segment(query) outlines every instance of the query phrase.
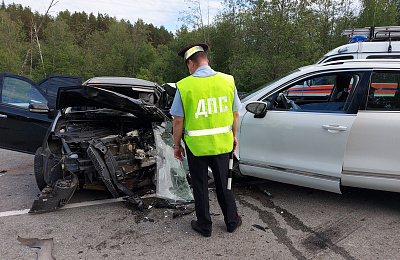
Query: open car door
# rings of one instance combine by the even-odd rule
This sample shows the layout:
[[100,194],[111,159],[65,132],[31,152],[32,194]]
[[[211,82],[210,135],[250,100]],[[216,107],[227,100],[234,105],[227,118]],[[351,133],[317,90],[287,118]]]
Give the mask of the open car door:
[[63,75],[51,76],[41,81],[40,85],[27,78],[17,75],[6,73],[0,75],[0,148],[30,153],[35,153],[36,149],[41,146],[47,130],[53,120],[55,113],[55,101],[53,101],[51,94],[54,88],[57,94],[58,87],[80,84],[83,78]]

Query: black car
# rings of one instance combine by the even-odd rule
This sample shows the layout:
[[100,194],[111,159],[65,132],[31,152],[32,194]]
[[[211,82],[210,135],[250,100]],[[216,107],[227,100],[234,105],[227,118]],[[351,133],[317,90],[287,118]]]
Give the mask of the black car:
[[55,110],[57,93],[59,87],[81,85],[83,81],[81,77],[65,75],[52,75],[36,83],[29,79],[21,76],[7,73],[0,73],[0,148],[8,149],[21,152],[35,153],[36,149],[41,146],[47,130],[57,113],[56,108]]
[[[36,151],[34,167],[36,180],[39,188],[43,191],[34,202],[31,209],[32,213],[47,211],[59,208],[66,204],[72,196],[76,189],[86,189],[107,190],[114,198],[125,194],[128,200],[137,204],[139,208],[143,208],[143,204],[140,198],[134,193],[135,187],[154,182],[157,165],[158,146],[162,143],[163,154],[167,152],[167,147],[172,145],[172,138],[171,131],[165,131],[165,122],[172,122],[168,113],[170,100],[165,90],[155,83],[148,81],[134,78],[112,77],[99,77],[90,79],[81,85],[59,88],[55,104],[56,115],[50,108],[46,109],[42,102],[43,109],[34,110],[35,106],[29,105],[31,113],[44,116],[52,114],[54,118],[45,136],[34,138],[41,140],[42,144]],[[177,166],[172,171],[174,176],[186,176],[182,166]],[[171,187],[169,191],[181,192],[181,187]],[[159,133],[159,140],[157,145],[155,139],[155,132]],[[184,200],[190,200],[191,194],[186,194]],[[12,148],[21,151],[25,149],[19,148]]]

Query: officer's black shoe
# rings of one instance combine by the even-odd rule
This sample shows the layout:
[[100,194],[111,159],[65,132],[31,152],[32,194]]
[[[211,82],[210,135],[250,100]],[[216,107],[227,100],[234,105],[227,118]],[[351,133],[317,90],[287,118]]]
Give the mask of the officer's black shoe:
[[229,228],[228,226],[227,230],[228,232],[233,233],[236,229],[242,225],[242,221],[240,217],[239,220],[237,224],[234,228]]
[[206,231],[202,229],[197,225],[197,221],[196,220],[192,220],[191,223],[191,225],[193,229],[194,230],[199,233],[203,236],[206,237],[210,237],[211,235],[211,231]]

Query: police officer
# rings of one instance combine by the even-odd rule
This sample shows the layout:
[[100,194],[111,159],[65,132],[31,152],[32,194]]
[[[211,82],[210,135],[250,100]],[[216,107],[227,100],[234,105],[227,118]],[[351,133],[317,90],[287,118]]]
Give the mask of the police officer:
[[177,91],[170,112],[173,117],[174,157],[182,161],[185,151],[181,144],[182,133],[184,132],[184,139],[186,146],[186,150],[192,182],[197,220],[191,220],[191,227],[205,237],[211,236],[212,228],[212,223],[209,211],[208,184],[208,165],[212,170],[216,188],[218,202],[224,215],[224,220],[228,232],[234,232],[243,222],[238,215],[233,192],[227,189],[227,179],[229,164],[229,152],[236,149],[237,143],[236,134],[241,103],[238,97],[233,76],[214,71],[208,64],[207,51],[209,47],[206,43],[199,43],[185,48],[178,53],[184,60],[191,75],[177,82]]

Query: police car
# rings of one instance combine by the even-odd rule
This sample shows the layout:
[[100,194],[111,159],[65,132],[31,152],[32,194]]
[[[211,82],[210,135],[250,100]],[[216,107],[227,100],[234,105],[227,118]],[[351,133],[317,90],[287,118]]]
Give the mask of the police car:
[[400,26],[389,26],[385,27],[370,27],[351,29],[343,30],[342,35],[347,37],[350,43],[338,47],[325,54],[317,63],[318,64],[324,63],[337,60],[360,59],[396,59],[400,58]]

